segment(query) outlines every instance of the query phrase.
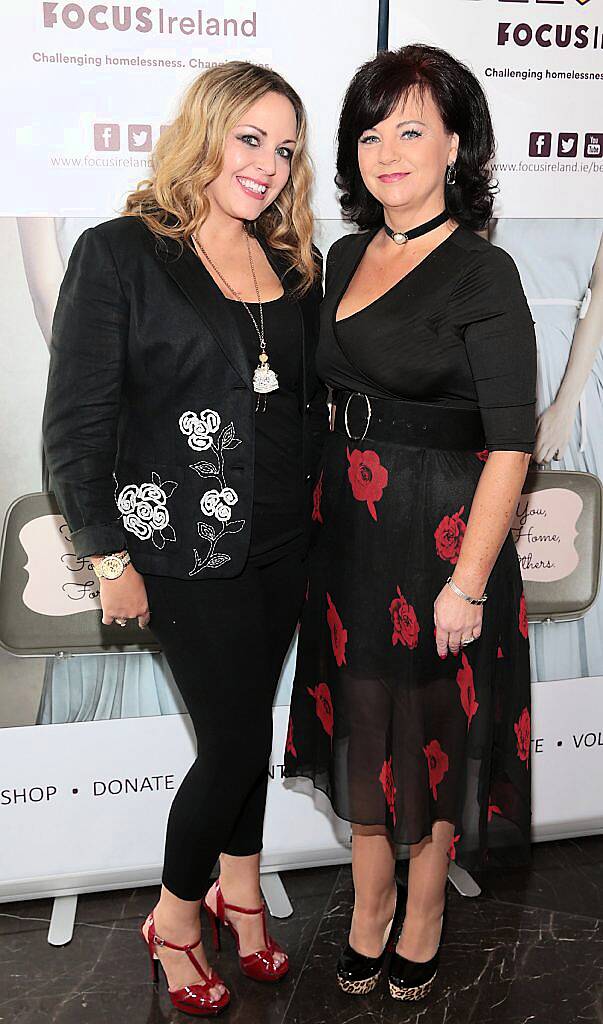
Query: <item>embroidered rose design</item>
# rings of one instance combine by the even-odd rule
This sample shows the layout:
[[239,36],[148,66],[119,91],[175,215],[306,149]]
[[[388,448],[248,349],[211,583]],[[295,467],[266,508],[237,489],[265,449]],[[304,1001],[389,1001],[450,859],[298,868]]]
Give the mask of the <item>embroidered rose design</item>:
[[377,521],[375,503],[382,498],[383,492],[388,483],[388,471],[380,462],[378,454],[372,450],[364,451],[355,450],[351,452],[347,448],[347,456],[349,464],[348,475],[354,498],[360,501],[366,501],[368,509],[373,519]]
[[460,690],[461,704],[468,719],[468,729],[475,713],[477,712],[479,705],[475,698],[474,678],[473,671],[465,653],[462,653],[462,667],[457,671],[456,680]]
[[489,454],[488,448],[483,450],[475,453],[476,457],[482,461],[482,462],[486,462],[488,458]]
[[321,503],[323,484],[323,479],[324,471],[321,473],[313,492],[313,503],[312,520],[317,521],[322,524],[323,521],[320,507]]
[[333,733],[333,723],[334,719],[332,702],[330,690],[327,684],[323,682],[319,682],[314,689],[307,687],[307,692],[315,699],[316,705],[316,713],[322,724],[327,734],[332,737]]
[[528,763],[530,748],[530,713],[525,706],[520,715],[518,720],[514,725],[514,729],[517,739],[517,755],[519,759],[526,762],[526,768]]
[[220,429],[221,419],[218,413],[211,409],[207,409],[197,414],[191,411],[184,412],[179,419],[180,430],[187,436],[189,446],[193,449],[199,451],[205,451],[212,447],[214,442],[213,435]]
[[152,472],[152,482],[146,482],[139,485],[127,484],[116,497],[117,506],[122,516],[124,528],[143,541],[151,539],[156,548],[162,549],[167,541],[176,541],[176,535],[170,520],[167,501],[177,487],[177,483],[169,480],[162,483],[158,473]]
[[288,726],[288,731],[286,743],[286,752],[291,754],[293,757],[297,757],[297,753],[294,745],[293,736],[293,722],[290,716]]
[[219,542],[225,535],[238,533],[245,527],[246,520],[232,520],[232,508],[238,501],[238,493],[228,485],[225,476],[225,452],[235,448],[243,442],[235,436],[235,427],[231,421],[220,433],[221,417],[215,410],[207,409],[198,414],[191,411],[184,412],[179,418],[179,427],[193,450],[208,452],[209,459],[191,464],[189,468],[202,478],[215,478],[218,482],[218,486],[205,491],[200,500],[200,510],[208,518],[217,520],[219,528],[201,519],[196,525],[200,537],[206,544],[205,551],[194,548],[194,567],[188,574],[192,576],[205,569],[219,568],[231,560],[231,555],[217,550]]
[[466,529],[466,524],[461,518],[464,511],[464,504],[459,510],[451,516],[444,516],[434,533],[437,554],[443,560],[448,560],[452,565],[458,562],[462,542]]
[[437,786],[440,784],[449,768],[449,760],[448,756],[442,749],[438,740],[433,738],[423,750],[427,759],[429,775],[429,784],[434,799],[437,799]]
[[348,637],[347,630],[343,628],[343,623],[329,594],[327,593],[328,610],[327,611],[327,622],[330,628],[333,651],[337,664],[340,668],[342,664],[347,664],[345,656],[345,649]]
[[392,815],[394,826],[396,823],[395,796],[397,790],[394,781],[392,766],[392,755],[388,761],[384,761],[381,770],[379,777],[391,815]]
[[205,492],[200,503],[201,510],[208,516],[214,516],[220,522],[230,522],[232,513],[230,508],[238,502],[238,495],[231,487],[225,487],[220,491],[214,489]]
[[448,850],[448,855],[451,860],[456,860],[456,844],[460,839],[460,834],[454,836],[451,840]]
[[520,600],[519,617],[519,630],[523,637],[527,639],[528,635],[528,623],[527,610],[525,598],[525,594],[522,592]]
[[398,597],[393,599],[389,608],[393,626],[392,641],[393,646],[399,643],[412,649],[418,646],[419,624],[413,606],[409,604],[402,594],[399,586],[397,586]]

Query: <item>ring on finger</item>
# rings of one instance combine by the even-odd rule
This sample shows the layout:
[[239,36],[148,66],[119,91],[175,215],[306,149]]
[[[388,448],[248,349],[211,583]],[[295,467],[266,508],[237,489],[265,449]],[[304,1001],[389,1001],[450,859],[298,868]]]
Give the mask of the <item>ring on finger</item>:
[[474,636],[470,636],[472,637],[461,638],[461,642],[460,640],[462,646],[466,646],[475,641],[476,637]]
[[120,627],[125,627],[127,624],[127,619],[123,618],[117,618],[116,617],[115,622],[119,624]]

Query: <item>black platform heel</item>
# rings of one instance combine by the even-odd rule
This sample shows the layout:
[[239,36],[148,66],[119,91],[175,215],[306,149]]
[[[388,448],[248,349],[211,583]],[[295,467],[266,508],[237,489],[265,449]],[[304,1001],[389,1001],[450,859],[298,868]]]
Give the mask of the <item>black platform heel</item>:
[[381,976],[387,954],[393,950],[398,939],[405,909],[406,893],[404,886],[396,880],[396,903],[387,941],[384,948],[379,956],[372,957],[361,954],[354,950],[348,941],[341,953],[338,960],[336,974],[338,985],[345,993],[353,995],[365,995],[371,992],[377,985]]
[[447,913],[446,904],[443,913],[439,945],[433,957],[428,962],[414,962],[400,955],[394,949],[389,968],[389,986],[390,994],[395,1000],[417,1001],[428,995],[436,978],[438,968],[440,951],[443,942]]

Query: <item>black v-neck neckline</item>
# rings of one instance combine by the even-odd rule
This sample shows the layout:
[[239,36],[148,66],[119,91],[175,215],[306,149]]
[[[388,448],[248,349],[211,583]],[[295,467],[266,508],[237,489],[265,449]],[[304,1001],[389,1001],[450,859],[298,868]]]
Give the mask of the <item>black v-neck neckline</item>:
[[336,335],[339,326],[374,308],[379,303],[402,285],[426,264],[448,243],[460,228],[458,225],[451,233],[436,246],[414,267],[400,278],[388,289],[365,306],[345,317],[337,320],[337,312],[342,300],[350,285],[369,245],[381,228],[379,227],[368,234],[365,244],[361,247],[351,270],[345,279],[343,288],[339,293],[333,308],[333,330]]

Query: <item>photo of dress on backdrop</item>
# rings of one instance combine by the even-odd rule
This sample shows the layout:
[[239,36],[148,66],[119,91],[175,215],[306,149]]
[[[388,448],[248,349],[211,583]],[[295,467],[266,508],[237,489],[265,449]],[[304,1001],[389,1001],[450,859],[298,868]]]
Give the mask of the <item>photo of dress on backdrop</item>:
[[[537,410],[539,426],[535,456],[548,462],[551,469],[580,470],[603,478],[603,354],[600,343],[603,332],[603,219],[498,219],[490,223],[490,241],[508,251],[517,264],[536,327],[538,350]],[[162,654],[128,654],[78,656],[46,660],[36,720],[37,724],[64,723],[182,713],[184,709]],[[34,217],[17,219],[23,270],[37,327],[32,328],[31,346],[49,344],[54,310],[62,277],[73,246],[81,232],[101,219]],[[600,593],[592,608],[572,622],[530,623],[532,681],[603,676],[603,597]],[[12,393],[3,408],[5,435],[11,423],[11,401],[19,404],[20,396]],[[31,490],[46,488],[45,469],[40,480],[31,480]],[[2,515],[18,494],[4,493]],[[0,293],[0,302],[13,302],[14,296]]]

